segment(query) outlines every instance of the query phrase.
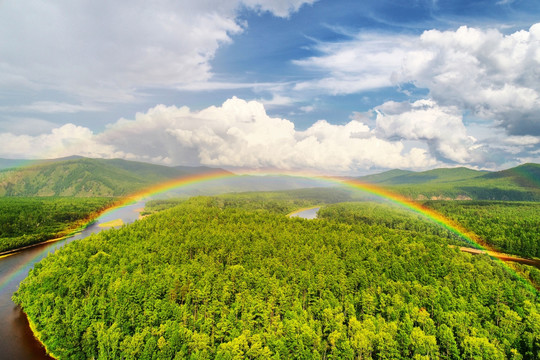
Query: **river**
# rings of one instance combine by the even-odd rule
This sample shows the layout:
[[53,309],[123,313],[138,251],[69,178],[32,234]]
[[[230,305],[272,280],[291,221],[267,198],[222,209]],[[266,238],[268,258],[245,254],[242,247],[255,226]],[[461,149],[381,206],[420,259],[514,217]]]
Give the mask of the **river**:
[[[46,353],[40,342],[35,339],[30,329],[25,315],[19,307],[13,303],[11,299],[12,295],[17,289],[20,282],[25,278],[32,267],[50,253],[72,241],[81,239],[106,229],[98,225],[117,219],[122,219],[125,224],[130,223],[138,219],[140,209],[144,207],[144,202],[139,202],[134,204],[111,210],[103,214],[98,220],[79,233],[60,241],[33,246],[0,259],[0,317],[1,321],[0,326],[0,358],[4,359],[30,360],[51,359]],[[319,208],[311,208],[290,215],[310,219],[315,219]]]
[[145,202],[141,201],[133,204],[107,211],[98,220],[79,233],[71,237],[55,242],[42,244],[22,250],[6,257],[0,258],[0,320],[0,359],[30,360],[51,359],[46,353],[40,342],[35,339],[29,327],[25,315],[19,307],[12,302],[11,296],[17,289],[20,282],[25,278],[32,267],[50,253],[72,241],[84,238],[91,234],[106,230],[98,224],[121,218],[125,224],[130,223],[138,219],[140,209],[144,207]]
[[311,219],[315,219],[317,216],[317,212],[319,211],[320,207],[313,207],[315,208],[311,208],[305,209],[289,214],[289,217],[298,217],[311,220]]
[[[29,248],[0,259],[0,320],[0,359],[34,360],[53,359],[48,356],[40,343],[34,338],[24,314],[20,308],[12,302],[11,297],[16,290],[19,284],[27,275],[30,269],[38,262],[50,253],[72,241],[84,238],[93,233],[98,233],[106,228],[100,228],[98,224],[121,218],[125,224],[130,223],[138,219],[140,209],[144,207],[144,201],[109,211],[102,215],[97,222],[93,223],[80,233],[66,239],[56,242],[43,244]],[[540,262],[536,260],[522,259],[517,257],[507,256],[503,258],[500,253],[490,252],[489,255],[497,257],[503,260],[520,262],[540,268]],[[288,215],[292,217],[300,217],[306,219],[315,219],[320,208],[316,207],[299,211]]]

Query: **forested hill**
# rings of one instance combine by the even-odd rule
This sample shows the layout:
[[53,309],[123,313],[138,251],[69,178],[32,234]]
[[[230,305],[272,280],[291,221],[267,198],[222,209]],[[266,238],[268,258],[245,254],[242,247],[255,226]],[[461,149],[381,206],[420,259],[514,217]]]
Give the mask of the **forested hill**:
[[[538,359],[540,352],[540,312],[537,294],[505,267],[486,256],[473,256],[448,245],[452,239],[428,230],[436,230],[431,224],[423,225],[402,211],[397,213],[388,207],[360,204],[361,214],[374,221],[346,221],[355,207],[334,206],[319,220],[290,219],[284,216],[290,201],[268,201],[255,195],[251,198],[194,198],[130,225],[71,243],[35,266],[14,296],[15,302],[21,305],[47,349],[59,359],[408,359]],[[397,225],[393,229],[382,224]]]
[[182,176],[220,170],[206,167],[170,167],[146,163],[114,159],[69,158],[65,159],[43,161],[18,168],[12,168],[0,170],[0,196],[123,196],[157,183]]
[[485,171],[479,171],[470,169],[463,167],[457,168],[440,168],[421,172],[407,171],[397,169],[384,172],[379,174],[371,175],[359,178],[359,179],[363,181],[385,185],[423,184],[430,183],[445,183],[475,178],[489,173]]
[[397,170],[392,170],[378,174],[370,175],[357,178],[358,180],[390,188],[395,191],[416,200],[435,199],[459,199],[540,201],[540,164],[526,164],[501,171],[495,172],[479,171],[463,167],[455,168],[443,168],[420,172]]
[[[79,157],[72,157],[58,160],[42,160],[33,163],[26,160],[12,160],[0,159],[0,169],[4,166],[15,166],[0,170],[0,196],[122,196],[160,182],[187,175],[226,170],[203,167],[172,167],[118,159],[94,159]],[[400,170],[392,170],[378,174],[357,178],[358,180],[382,186],[416,200],[437,199],[507,200],[530,201],[540,201],[540,164],[525,164],[517,167],[497,172],[478,171],[462,167],[458,168],[443,168],[420,172]],[[324,182],[291,176],[243,176],[213,184],[203,184],[192,191],[190,195],[245,191],[265,191],[326,186]]]

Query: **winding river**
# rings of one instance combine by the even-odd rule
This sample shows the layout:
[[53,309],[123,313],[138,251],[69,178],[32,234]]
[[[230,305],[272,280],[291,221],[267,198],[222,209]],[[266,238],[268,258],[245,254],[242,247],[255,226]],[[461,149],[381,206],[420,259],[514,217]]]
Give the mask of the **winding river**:
[[25,278],[32,267],[50,253],[72,241],[84,238],[92,234],[107,229],[98,225],[117,219],[122,219],[124,223],[130,223],[138,219],[140,209],[144,207],[143,201],[105,212],[97,221],[73,236],[59,241],[37,245],[4,257],[0,258],[0,359],[30,360],[51,359],[45,352],[44,348],[34,337],[30,329],[25,315],[19,307],[12,302],[11,296],[17,289],[20,282]]
[[[0,358],[5,359],[30,360],[53,359],[46,354],[44,349],[34,337],[30,329],[25,315],[19,307],[12,302],[11,296],[17,289],[19,284],[27,275],[30,269],[38,262],[50,253],[72,241],[84,238],[93,233],[99,232],[106,229],[98,225],[121,218],[125,224],[130,223],[138,219],[140,210],[144,207],[144,200],[137,203],[109,211],[102,215],[99,220],[73,236],[60,241],[42,244],[28,248],[5,257],[0,258],[0,320]],[[498,253],[489,253],[489,255],[501,258],[506,261],[517,261],[540,268],[540,261],[532,260],[509,256],[504,258]],[[298,216],[307,219],[315,219],[320,208],[316,208],[304,209],[288,215],[292,217]],[[463,251],[478,253],[469,249]]]

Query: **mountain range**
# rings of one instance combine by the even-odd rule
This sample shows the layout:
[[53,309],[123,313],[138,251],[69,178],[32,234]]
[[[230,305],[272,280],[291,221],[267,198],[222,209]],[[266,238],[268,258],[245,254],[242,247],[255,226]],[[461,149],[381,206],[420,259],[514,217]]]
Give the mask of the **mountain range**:
[[420,172],[416,172],[396,169],[376,174],[356,178],[357,180],[389,188],[410,198],[418,200],[431,199],[464,199],[487,200],[519,200],[528,201],[532,200],[540,201],[540,164],[527,163],[513,168],[495,172],[479,171],[463,167],[451,168],[441,168]]
[[0,196],[76,196],[80,197],[97,196],[124,196],[162,182],[192,175],[218,172],[226,176],[218,181],[199,182],[193,185],[172,190],[166,195],[171,197],[205,195],[232,192],[259,191],[266,191],[320,187],[329,187],[328,183],[318,180],[294,176],[282,176],[278,175],[264,176],[227,176],[233,174],[227,170],[201,166],[197,167],[181,166],[171,167],[160,165],[117,159],[94,159],[75,156],[67,158],[37,161],[0,159],[0,164],[16,164],[16,167],[10,167],[0,170]]
[[22,166],[0,170],[0,196],[123,196],[157,183],[183,176],[225,170],[206,167],[170,167],[146,163],[116,159],[95,159],[79,157],[72,157],[65,159],[43,160],[32,162]]
[[[117,159],[94,159],[75,156],[67,158],[35,161],[0,159],[0,196],[124,196],[158,183],[188,175],[201,174],[218,171],[226,175],[233,175],[229,171],[217,168],[180,166],[174,167]],[[509,200],[540,201],[540,165],[529,163],[498,172],[479,171],[463,167],[451,168],[442,168],[419,172],[395,169],[380,173],[355,178],[356,180],[381,186],[415,200],[438,199]],[[274,176],[247,176],[227,177],[219,182],[200,183],[189,188],[177,190],[174,195],[192,195],[247,191],[266,191],[330,186],[323,181],[292,176]]]

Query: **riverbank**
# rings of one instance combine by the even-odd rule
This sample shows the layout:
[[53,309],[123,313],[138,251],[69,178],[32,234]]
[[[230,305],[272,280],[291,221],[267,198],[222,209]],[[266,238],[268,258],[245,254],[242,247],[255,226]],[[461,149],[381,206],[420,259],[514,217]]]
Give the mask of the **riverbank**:
[[530,258],[523,258],[515,255],[503,253],[491,250],[487,250],[477,249],[465,247],[459,247],[460,251],[469,253],[474,254],[485,254],[503,261],[516,262],[535,267],[540,269],[540,259]]
[[2,252],[0,254],[0,259],[1,259],[5,257],[10,256],[22,251],[35,247],[49,243],[51,243],[63,240],[79,232],[76,231],[72,233],[73,234],[63,236],[58,238],[55,238],[47,240],[33,244],[22,247],[20,247]]
[[[0,317],[2,321],[0,325],[0,358],[23,360],[50,360],[60,354],[47,355],[48,351],[40,341],[39,329],[30,321],[33,316],[28,317],[21,307],[17,306],[12,300],[13,295],[30,270],[40,261],[56,250],[73,241],[77,241],[107,229],[99,227],[97,221],[90,223],[72,236],[64,236],[42,242],[25,248],[24,250],[20,248],[11,250],[13,253],[0,259]],[[99,223],[105,223],[119,218],[126,224],[138,220],[139,211],[144,205],[144,200],[120,206],[111,206],[95,215],[94,220],[99,217]]]
[[41,336],[39,332],[38,332],[34,323],[24,311],[21,307],[22,314],[23,313],[24,314],[28,323],[30,329],[34,337],[41,345],[44,349],[46,353],[50,358],[56,360],[60,358],[58,357],[51,352],[50,352],[45,343],[41,340]]
[[40,246],[49,243],[60,241],[72,236],[82,231],[94,222],[98,218],[107,212],[119,207],[123,205],[126,199],[120,199],[116,201],[109,206],[91,214],[84,218],[76,221],[67,228],[55,234],[51,234],[51,238],[41,241],[20,247],[18,247],[0,252],[0,259],[6,257],[33,247]]

